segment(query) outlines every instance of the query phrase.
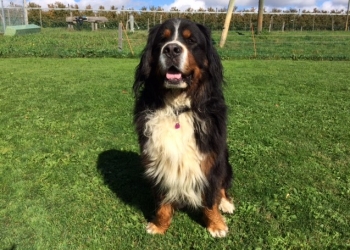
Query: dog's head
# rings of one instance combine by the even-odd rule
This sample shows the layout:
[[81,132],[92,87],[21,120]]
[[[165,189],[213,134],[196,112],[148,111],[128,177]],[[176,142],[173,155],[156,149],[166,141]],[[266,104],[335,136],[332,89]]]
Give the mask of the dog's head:
[[136,70],[134,88],[135,95],[138,93],[141,87],[148,87],[152,89],[188,89],[204,82],[208,82],[221,85],[223,79],[221,62],[217,53],[213,47],[210,32],[205,26],[198,24],[186,19],[169,19],[162,24],[156,26],[150,30],[147,43],[142,55],[141,60]]

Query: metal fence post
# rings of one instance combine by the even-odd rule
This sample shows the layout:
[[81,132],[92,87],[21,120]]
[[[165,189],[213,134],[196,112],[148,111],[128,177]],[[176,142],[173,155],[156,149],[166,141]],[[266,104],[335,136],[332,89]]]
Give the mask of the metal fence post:
[[1,4],[2,14],[1,13],[2,17],[2,21],[3,31],[4,33],[6,29],[5,16],[4,9],[3,0],[1,0]]
[[122,42],[123,38],[122,40],[123,30],[122,31],[123,27],[121,22],[120,21],[118,28],[118,50],[121,51],[122,51],[122,46],[123,48]]
[[28,20],[27,5],[26,0],[23,0],[23,9],[24,23],[26,25],[28,25]]

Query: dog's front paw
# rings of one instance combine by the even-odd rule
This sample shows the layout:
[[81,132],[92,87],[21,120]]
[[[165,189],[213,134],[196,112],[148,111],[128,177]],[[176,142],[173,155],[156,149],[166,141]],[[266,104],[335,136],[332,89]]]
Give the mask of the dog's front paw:
[[222,198],[220,204],[219,203],[219,208],[222,212],[227,213],[228,213],[232,214],[234,212],[235,208],[235,207],[232,201],[226,198]]
[[224,217],[220,214],[218,205],[214,205],[212,209],[211,209],[207,207],[204,208],[204,218],[207,229],[212,236],[221,238],[226,236],[228,232],[228,228],[225,222],[225,221]]
[[228,228],[225,224],[224,227],[222,225],[221,227],[213,226],[208,227],[207,229],[212,236],[212,237],[217,238],[219,238],[226,237],[228,233]]
[[166,229],[156,226],[154,223],[150,222],[149,222],[146,227],[146,229],[147,233],[152,234],[164,234],[166,230]]

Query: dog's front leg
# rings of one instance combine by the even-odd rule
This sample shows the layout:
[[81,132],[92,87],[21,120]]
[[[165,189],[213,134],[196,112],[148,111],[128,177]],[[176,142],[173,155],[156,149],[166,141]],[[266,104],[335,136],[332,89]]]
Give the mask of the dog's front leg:
[[219,210],[219,206],[216,202],[212,207],[213,208],[205,207],[204,210],[204,219],[207,229],[212,236],[215,237],[224,237],[226,236],[228,232],[228,228],[224,220],[224,219]]
[[148,233],[153,234],[164,234],[165,232],[169,227],[170,226],[174,210],[173,206],[170,204],[162,204],[158,207],[155,218],[150,222],[147,225],[146,229]]

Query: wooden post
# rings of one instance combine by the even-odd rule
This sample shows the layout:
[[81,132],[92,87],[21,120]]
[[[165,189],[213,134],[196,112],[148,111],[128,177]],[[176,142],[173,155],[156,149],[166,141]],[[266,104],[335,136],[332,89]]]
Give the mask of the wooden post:
[[250,30],[253,24],[252,22],[253,14],[250,14],[249,23],[249,28]]
[[348,26],[349,18],[349,14],[350,0],[348,0],[347,14],[346,19],[345,31],[348,31]]
[[24,24],[27,25],[28,25],[28,18],[27,5],[26,0],[23,0],[23,6],[24,20]]
[[8,25],[11,26],[12,24],[11,23],[11,19],[10,10],[8,7],[7,11],[8,19]]
[[249,29],[251,29],[252,23],[252,15],[251,13],[250,18]]
[[156,12],[154,10],[153,23],[154,27],[156,23],[155,22]]
[[[69,30],[73,30],[73,25],[70,21],[68,24],[68,28]],[[70,11],[70,16],[72,22],[73,20],[72,11]],[[41,20],[41,9],[40,11],[40,22]]]
[[285,21],[283,19],[282,28],[282,32],[284,32],[285,28]]
[[254,51],[255,59],[257,57],[256,46],[255,38],[254,33],[254,26],[252,23],[251,28],[253,43]]
[[228,9],[225,20],[223,31],[221,37],[220,44],[218,45],[222,48],[224,45],[226,41],[227,35],[229,29],[230,23],[231,20],[234,7],[234,0],[230,0]]
[[118,50],[121,51],[122,51],[123,46],[122,39],[123,41],[122,35],[123,37],[123,27],[121,22],[120,21],[118,28]]
[[40,17],[40,26],[42,27],[43,26],[42,23],[42,11],[40,7],[40,13],[39,11]]
[[263,20],[264,4],[264,0],[259,0],[258,18],[258,23],[257,32],[259,35],[262,31],[263,24]]
[[270,33],[272,28],[273,22],[273,15],[271,15],[269,27],[269,31]]
[[1,14],[2,20],[3,31],[5,34],[6,26],[5,14],[4,11],[3,0],[1,0],[1,6],[2,16]]

